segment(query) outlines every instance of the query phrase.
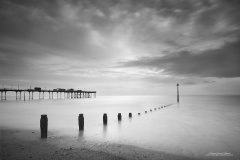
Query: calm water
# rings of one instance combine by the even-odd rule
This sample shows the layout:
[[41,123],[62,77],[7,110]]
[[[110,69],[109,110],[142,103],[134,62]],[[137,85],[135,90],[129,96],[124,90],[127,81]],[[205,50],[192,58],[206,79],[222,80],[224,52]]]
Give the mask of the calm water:
[[[176,97],[152,96],[113,96],[111,97],[98,97],[94,99],[51,100],[15,101],[0,102],[0,106],[1,126],[16,128],[39,129],[39,120],[41,114],[47,114],[49,122],[49,130],[59,135],[80,136],[87,140],[95,140],[99,142],[128,144],[151,149],[173,153],[197,157],[205,157],[208,152],[219,153],[228,152],[239,158],[240,146],[240,96],[184,96],[180,97],[180,104],[176,104]],[[85,123],[85,129],[83,134],[79,135],[77,118],[79,113],[84,113]],[[103,113],[108,113],[108,124],[106,128],[102,124],[102,117]],[[172,104],[171,106],[152,112],[148,111],[166,104]],[[117,121],[117,113],[122,113],[122,122]],[[128,115],[129,111],[133,113],[133,118],[129,120]],[[143,112],[147,110],[147,115]],[[136,114],[140,112],[140,117]]]

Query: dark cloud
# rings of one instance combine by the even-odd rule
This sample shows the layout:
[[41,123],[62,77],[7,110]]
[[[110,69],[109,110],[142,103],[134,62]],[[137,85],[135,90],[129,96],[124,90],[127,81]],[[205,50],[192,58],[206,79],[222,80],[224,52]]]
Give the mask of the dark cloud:
[[147,68],[155,70],[163,70],[165,74],[175,75],[188,76],[211,77],[240,77],[240,62],[239,64],[240,56],[239,52],[240,50],[240,41],[234,43],[228,44],[219,49],[205,51],[200,54],[193,54],[186,51],[182,51],[174,54],[167,55],[160,57],[144,57],[139,59],[135,61],[124,62],[122,66],[128,67],[132,67]]

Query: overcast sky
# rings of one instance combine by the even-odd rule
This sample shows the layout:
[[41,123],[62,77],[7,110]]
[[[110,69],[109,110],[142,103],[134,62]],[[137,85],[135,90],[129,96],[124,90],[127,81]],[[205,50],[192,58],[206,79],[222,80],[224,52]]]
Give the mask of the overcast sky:
[[30,85],[51,88],[61,87],[70,88],[77,88],[89,90],[96,90],[101,95],[176,94],[176,82],[180,83],[180,93],[185,94],[240,94],[240,0],[234,0],[54,0],[0,0],[0,83],[5,86],[15,86],[26,87]]

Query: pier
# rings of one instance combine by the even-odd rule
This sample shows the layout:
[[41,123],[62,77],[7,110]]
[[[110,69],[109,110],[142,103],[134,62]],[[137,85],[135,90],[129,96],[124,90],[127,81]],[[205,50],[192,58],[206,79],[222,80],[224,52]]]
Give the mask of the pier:
[[[36,87],[33,89],[18,89],[0,88],[0,94],[1,92],[0,99],[2,101],[6,101],[7,99],[7,93],[10,92],[14,92],[16,96],[16,100],[33,100],[34,98],[34,93],[37,93],[38,95],[38,99],[54,99],[54,98],[54,94],[56,98],[55,99],[68,99],[87,98],[96,98],[96,91],[88,91],[69,89],[65,89],[59,88],[51,90],[43,89],[39,88],[41,87]],[[48,94],[47,98],[46,98],[45,94]]]

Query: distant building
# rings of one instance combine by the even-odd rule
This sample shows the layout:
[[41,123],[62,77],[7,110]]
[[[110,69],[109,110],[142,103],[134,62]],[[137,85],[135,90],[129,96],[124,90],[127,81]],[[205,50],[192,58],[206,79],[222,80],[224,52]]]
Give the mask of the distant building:
[[39,87],[34,87],[34,90],[37,91],[41,91],[41,88]]
[[66,90],[69,92],[73,92],[75,90],[71,88],[71,89]]

